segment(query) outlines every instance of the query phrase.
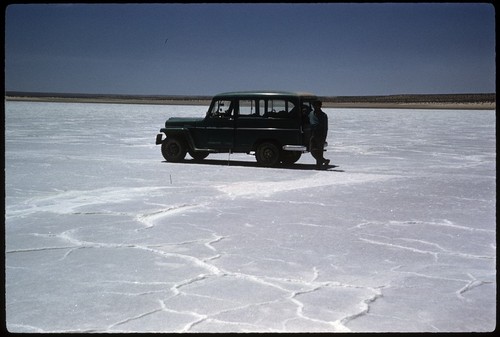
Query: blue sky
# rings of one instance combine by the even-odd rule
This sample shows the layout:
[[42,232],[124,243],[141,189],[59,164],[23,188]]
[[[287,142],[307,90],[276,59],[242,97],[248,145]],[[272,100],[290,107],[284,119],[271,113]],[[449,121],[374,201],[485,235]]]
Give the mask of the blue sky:
[[18,91],[117,94],[173,95],[211,95],[226,91],[264,89],[307,91],[322,95],[372,95],[438,93],[466,93],[495,92],[495,8],[489,3],[435,3],[362,3],[262,4],[133,4],[9,5],[5,13],[5,90]]

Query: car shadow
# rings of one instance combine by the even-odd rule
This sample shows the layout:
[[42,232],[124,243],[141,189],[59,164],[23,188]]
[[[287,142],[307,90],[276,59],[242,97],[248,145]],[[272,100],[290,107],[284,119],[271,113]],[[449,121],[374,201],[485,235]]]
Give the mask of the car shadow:
[[[244,167],[265,168],[256,162],[235,160],[204,159],[202,160],[185,159],[179,163],[191,165],[208,165],[223,166]],[[317,170],[315,164],[310,164],[297,163],[289,165],[280,164],[277,166],[271,168],[285,169],[290,170],[312,170],[325,171],[342,172],[346,172],[343,170],[337,169],[338,165],[327,165],[326,169]],[[170,162],[164,161],[162,163],[168,163]]]

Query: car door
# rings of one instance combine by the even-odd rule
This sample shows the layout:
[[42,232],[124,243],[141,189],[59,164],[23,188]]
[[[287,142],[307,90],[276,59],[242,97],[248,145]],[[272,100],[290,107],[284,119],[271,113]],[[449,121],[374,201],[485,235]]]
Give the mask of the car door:
[[238,102],[238,111],[236,119],[234,145],[235,150],[242,152],[246,152],[251,150],[253,145],[262,135],[262,128],[265,127],[265,122],[261,114],[264,110],[264,100],[254,99],[240,99]]
[[204,121],[203,139],[202,141],[205,145],[204,147],[208,149],[215,149],[221,151],[229,150],[233,148],[235,128],[235,104],[230,100],[221,99],[221,100],[214,101]]

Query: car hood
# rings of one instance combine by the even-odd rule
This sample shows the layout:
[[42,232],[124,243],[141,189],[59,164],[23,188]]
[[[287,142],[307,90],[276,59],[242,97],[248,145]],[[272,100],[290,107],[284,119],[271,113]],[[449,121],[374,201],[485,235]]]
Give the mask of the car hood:
[[178,117],[173,117],[168,119],[165,123],[165,127],[169,127],[188,126],[193,126],[203,121],[203,118],[198,118]]

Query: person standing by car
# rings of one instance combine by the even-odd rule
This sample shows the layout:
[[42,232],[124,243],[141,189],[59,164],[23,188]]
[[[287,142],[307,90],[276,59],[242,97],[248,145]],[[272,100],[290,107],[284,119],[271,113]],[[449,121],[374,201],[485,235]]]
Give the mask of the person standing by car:
[[310,151],[312,155],[316,160],[316,168],[319,169],[326,168],[330,161],[329,159],[325,159],[323,155],[324,145],[327,137],[328,129],[328,118],[325,112],[322,111],[322,102],[318,100],[313,102],[313,106],[314,110],[310,112],[309,117],[311,130],[310,147]]

